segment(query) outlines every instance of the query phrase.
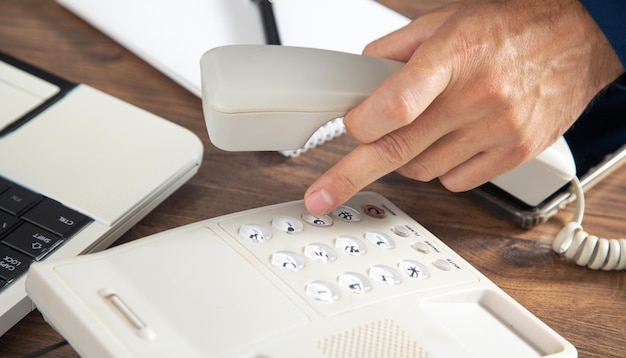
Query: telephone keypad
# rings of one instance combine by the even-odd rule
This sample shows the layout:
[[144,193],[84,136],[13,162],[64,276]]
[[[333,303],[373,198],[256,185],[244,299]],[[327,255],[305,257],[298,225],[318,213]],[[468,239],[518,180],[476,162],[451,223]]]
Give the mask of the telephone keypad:
[[222,228],[233,235],[246,250],[259,260],[260,264],[270,269],[277,278],[289,286],[298,295],[323,314],[334,314],[351,308],[356,300],[362,304],[379,302],[395,296],[478,280],[475,274],[458,263],[452,251],[419,224],[381,197],[360,194],[328,215],[311,215],[302,203],[256,212],[243,217],[232,218],[218,223]]

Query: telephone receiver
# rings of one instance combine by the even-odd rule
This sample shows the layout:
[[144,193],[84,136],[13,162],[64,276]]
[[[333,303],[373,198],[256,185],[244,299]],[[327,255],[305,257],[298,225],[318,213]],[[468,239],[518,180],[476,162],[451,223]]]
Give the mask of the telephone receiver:
[[[209,137],[216,147],[228,151],[271,151],[294,150],[302,147],[320,127],[332,120],[339,118],[366,98],[386,79],[403,66],[402,62],[330,50],[276,45],[229,45],[210,49],[201,58],[202,105]],[[569,183],[580,186],[576,174],[576,166],[571,151],[564,138],[560,139],[536,157],[513,170],[493,179],[492,183],[530,206],[535,206]],[[596,244],[583,250],[585,240],[573,238],[580,232],[584,233],[580,224],[584,210],[582,188],[575,192],[579,204],[583,206],[576,218],[580,225],[570,225],[567,234],[562,232],[553,248],[581,264],[606,269],[626,269],[626,239],[611,243],[606,250],[596,250]],[[591,256],[583,253],[592,250]]]

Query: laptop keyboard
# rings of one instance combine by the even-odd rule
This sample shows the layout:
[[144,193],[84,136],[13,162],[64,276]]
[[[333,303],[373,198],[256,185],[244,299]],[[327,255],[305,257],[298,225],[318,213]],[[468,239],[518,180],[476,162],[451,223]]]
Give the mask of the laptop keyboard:
[[94,220],[51,199],[22,187],[5,179],[0,176],[0,290],[7,287],[14,280],[24,273],[33,261],[40,261],[46,257],[63,243],[69,239],[89,223]]

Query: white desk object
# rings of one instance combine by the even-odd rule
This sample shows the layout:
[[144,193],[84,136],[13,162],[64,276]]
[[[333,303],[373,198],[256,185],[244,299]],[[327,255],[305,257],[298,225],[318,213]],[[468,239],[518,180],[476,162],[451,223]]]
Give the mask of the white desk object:
[[[58,0],[58,2],[128,49],[196,95],[201,97],[200,69],[199,62],[203,53],[214,47],[232,44],[263,44],[265,40],[260,12],[253,0],[180,0],[176,1],[154,0]],[[359,53],[367,43],[408,23],[409,19],[372,0],[273,0],[273,5],[282,43],[287,45],[322,48],[355,53]]]

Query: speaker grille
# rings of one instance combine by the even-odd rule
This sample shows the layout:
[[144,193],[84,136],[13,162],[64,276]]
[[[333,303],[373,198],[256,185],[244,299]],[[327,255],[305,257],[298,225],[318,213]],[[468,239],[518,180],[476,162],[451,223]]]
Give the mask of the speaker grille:
[[317,346],[323,354],[329,358],[429,358],[428,353],[424,352],[422,347],[414,340],[401,328],[391,320],[386,319],[373,322],[333,336],[319,341]]

